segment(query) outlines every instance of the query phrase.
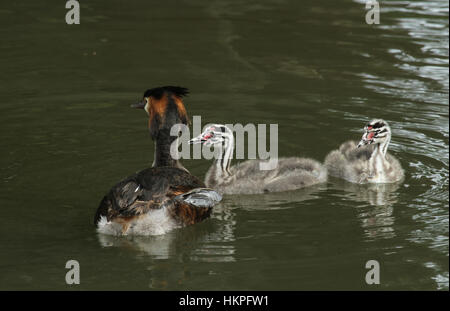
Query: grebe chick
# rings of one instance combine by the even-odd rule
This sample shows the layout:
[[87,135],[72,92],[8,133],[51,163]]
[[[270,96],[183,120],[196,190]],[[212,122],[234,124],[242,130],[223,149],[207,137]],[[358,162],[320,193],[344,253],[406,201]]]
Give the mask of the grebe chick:
[[114,235],[160,235],[174,229],[199,222],[209,217],[213,206],[217,204],[222,198],[216,191],[206,188],[205,184],[196,177],[192,175],[177,161],[172,158],[170,152],[170,146],[178,137],[170,136],[170,130],[173,125],[180,123],[188,124],[188,117],[182,99],[188,92],[186,88],[168,86],[146,90],[143,100],[133,107],[145,109],[149,117],[149,127],[151,136],[155,143],[155,156],[152,168],[147,168],[124,179],[116,184],[103,198],[97,210],[94,220],[98,233]]
[[381,119],[374,119],[364,127],[364,133],[360,142],[348,141],[342,144],[339,149],[329,153],[325,159],[325,164],[330,175],[344,179],[350,182],[363,184],[366,183],[394,183],[402,180],[404,176],[404,172],[399,161],[393,156],[387,152],[388,147],[391,137],[391,130],[387,122]]
[[317,161],[307,158],[287,157],[289,158],[279,158],[277,167],[272,170],[261,170],[260,167],[261,160],[247,160],[230,167],[234,146],[234,140],[233,133],[227,126],[220,124],[215,124],[206,128],[203,133],[188,142],[194,144],[200,143],[209,146],[223,146],[220,150],[222,152],[221,156],[214,160],[213,164],[208,171],[205,178],[205,184],[223,194],[253,194],[294,190],[325,182],[327,181],[327,169]]

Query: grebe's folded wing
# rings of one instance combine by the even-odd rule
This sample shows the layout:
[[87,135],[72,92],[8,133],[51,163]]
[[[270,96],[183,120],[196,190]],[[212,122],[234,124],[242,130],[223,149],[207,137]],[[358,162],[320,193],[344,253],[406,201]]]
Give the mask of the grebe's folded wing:
[[219,202],[222,198],[218,193],[211,189],[204,188],[204,183],[184,170],[168,167],[154,168],[146,169],[126,178],[114,186],[102,200],[95,216],[94,223],[97,224],[103,215],[109,221],[118,218],[124,218],[128,219],[145,214],[152,210],[166,207],[172,210],[177,214],[185,212],[195,219],[209,216],[210,208]]
[[173,198],[174,200],[181,201],[197,207],[204,208],[209,208],[214,206],[219,203],[222,199],[222,197],[219,193],[212,189],[208,188],[197,188],[185,193],[179,195]]
[[212,207],[221,201],[222,197],[220,194],[213,190],[208,188],[197,188],[185,193],[181,194],[166,202],[165,205],[170,214],[175,220],[184,225],[194,224],[209,217],[212,211]]

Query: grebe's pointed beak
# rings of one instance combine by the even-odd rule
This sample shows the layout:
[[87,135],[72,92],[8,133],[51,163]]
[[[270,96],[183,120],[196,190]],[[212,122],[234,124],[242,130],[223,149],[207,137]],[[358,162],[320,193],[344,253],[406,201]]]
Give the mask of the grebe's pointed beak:
[[196,137],[188,141],[190,142],[187,143],[192,144],[201,144],[207,141],[204,139],[203,139],[202,135],[200,135]]
[[144,98],[143,100],[138,102],[139,103],[133,104],[129,107],[140,109],[144,109],[146,104],[146,100]]
[[361,148],[360,147],[365,145],[368,143],[366,141],[362,139],[359,143],[358,142],[357,148]]
[[370,144],[373,142],[374,132],[366,131],[362,137],[362,138],[359,143],[358,142],[357,148],[359,148],[365,145]]

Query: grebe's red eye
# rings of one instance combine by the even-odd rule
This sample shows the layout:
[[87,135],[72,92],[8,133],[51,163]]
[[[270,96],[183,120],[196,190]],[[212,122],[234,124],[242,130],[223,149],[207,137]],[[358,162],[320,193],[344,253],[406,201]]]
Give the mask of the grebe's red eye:
[[374,127],[371,126],[368,126],[367,129],[370,130]]

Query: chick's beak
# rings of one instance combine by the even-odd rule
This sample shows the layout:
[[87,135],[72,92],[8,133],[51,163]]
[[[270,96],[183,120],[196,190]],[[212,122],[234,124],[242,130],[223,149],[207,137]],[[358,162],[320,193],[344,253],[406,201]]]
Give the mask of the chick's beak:
[[133,104],[129,107],[140,109],[144,109],[146,104],[146,100],[144,98],[143,100],[138,102],[138,103]]
[[192,144],[201,144],[207,141],[205,140],[207,139],[203,139],[202,135],[200,135],[196,137],[188,141],[190,142],[187,143]]
[[366,131],[363,136],[359,143],[358,142],[357,148],[361,148],[360,147],[365,145],[370,144],[373,142],[374,133],[372,132]]
[[357,148],[361,148],[359,147],[363,146],[367,144],[367,141],[364,139],[360,139],[362,140],[358,143]]

